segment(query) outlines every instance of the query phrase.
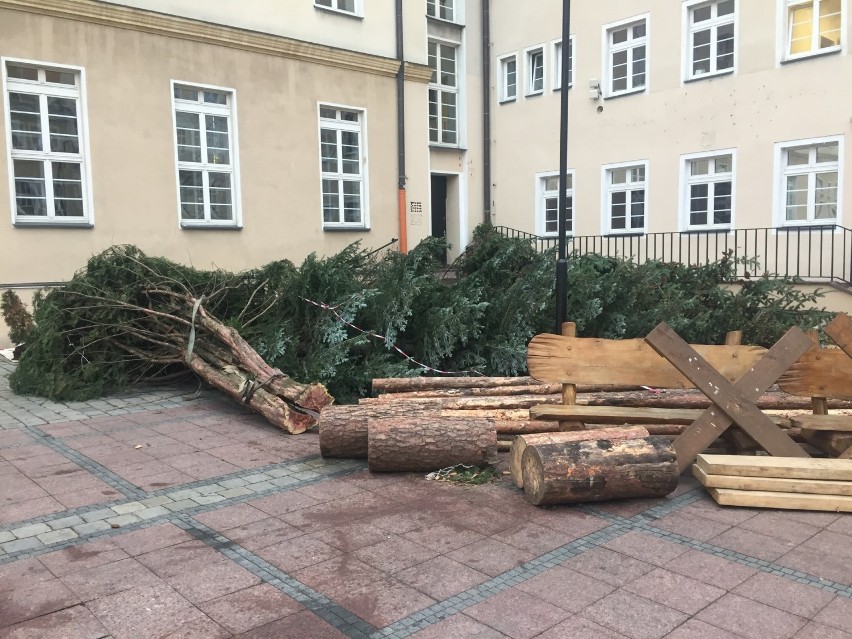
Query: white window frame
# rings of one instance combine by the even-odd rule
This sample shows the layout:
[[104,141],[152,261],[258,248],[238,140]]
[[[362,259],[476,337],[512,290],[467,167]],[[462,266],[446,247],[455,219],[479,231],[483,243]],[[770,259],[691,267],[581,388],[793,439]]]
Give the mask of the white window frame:
[[[846,24],[848,13],[848,0],[841,0],[841,41],[840,45],[818,49],[796,54],[791,54],[791,47],[792,25],[790,19],[791,8],[796,5],[812,3],[816,6],[823,0],[778,0],[778,63],[788,62],[841,52],[846,53],[848,49],[848,41]],[[812,37],[816,41],[819,36],[818,17],[816,23],[816,28]]]
[[331,6],[320,4],[320,0],[314,0],[314,5],[316,9],[330,12],[346,16],[363,17],[363,0],[354,0],[354,10],[350,11],[339,8],[339,2],[342,0],[329,0]]
[[[551,90],[554,92],[559,92],[561,88],[561,50],[562,38],[552,41],[551,45],[552,63],[551,68],[553,69],[552,76]],[[575,36],[571,35],[569,38],[569,89],[574,86],[574,78],[576,66],[576,57]]]
[[[437,81],[428,83],[427,94],[427,119],[428,117],[428,92],[437,90],[438,117],[437,140],[431,140],[431,128],[427,126],[429,133],[429,145],[439,147],[458,148],[463,146],[462,127],[463,100],[462,91],[462,82],[464,75],[460,72],[464,67],[462,43],[435,38],[429,38],[428,43],[434,43],[438,46],[437,55],[437,64],[438,68],[435,72]],[[443,138],[443,119],[441,115],[442,94],[455,94],[456,108],[455,124],[456,128],[456,142],[445,142]],[[441,77],[440,66],[441,54],[440,47],[449,47],[455,50],[455,86],[444,85],[440,83]]]
[[[844,177],[844,151],[845,135],[841,135],[802,139],[775,143],[775,185],[773,203],[774,226],[779,229],[794,227],[843,225]],[[796,170],[788,172],[786,168],[786,153],[788,149],[805,146],[813,146],[834,142],[838,143],[838,154],[837,169],[838,177],[837,200],[837,217],[833,220],[815,220],[813,214],[813,205],[811,189],[809,179],[808,204],[808,220],[786,221],[786,178],[789,173],[802,173]],[[813,175],[817,172],[821,172],[817,166],[807,173]]]
[[[369,182],[367,140],[367,130],[368,121],[366,108],[362,107],[328,102],[317,102],[317,145],[319,172],[319,194],[320,200],[319,217],[321,226],[324,231],[345,230],[370,230]],[[325,222],[322,204],[323,192],[322,183],[324,179],[344,181],[341,173],[327,173],[323,171],[322,162],[322,128],[330,128],[340,131],[346,130],[359,132],[360,170],[361,198],[361,222]],[[323,108],[359,113],[359,122],[355,124],[340,120],[331,120],[321,117],[321,112]],[[340,202],[342,208],[342,189]],[[348,181],[356,181],[348,177]]]
[[[95,223],[93,190],[91,172],[91,154],[89,140],[85,67],[9,57],[0,57],[0,73],[2,78],[3,101],[5,113],[5,130],[6,134],[11,223],[15,226],[37,226],[90,227]],[[80,152],[76,154],[55,153],[50,151],[25,151],[12,149],[11,120],[9,93],[19,89],[24,92],[35,92],[41,95],[54,95],[58,97],[72,97],[77,99],[77,121]],[[13,159],[44,161],[61,161],[65,159],[81,165],[81,183],[84,215],[80,219],[51,215],[53,208],[53,179],[45,174],[45,187],[49,210],[47,217],[35,216],[18,216]],[[65,88],[60,85],[45,87],[44,83],[8,78],[7,64],[17,65],[44,70],[74,73],[78,81],[74,88]],[[42,114],[43,122],[47,114]]]
[[[717,17],[701,24],[699,28],[693,28],[692,17],[695,10],[705,5],[717,4],[723,0],[685,0],[683,4],[683,32],[684,36],[683,49],[683,76],[686,81],[696,81],[722,75],[735,74],[738,66],[738,48],[740,3],[748,0],[735,0],[734,13],[721,19]],[[702,31],[711,29],[711,57],[711,70],[705,73],[695,74],[693,67],[694,57],[693,36],[696,31]],[[717,63],[718,43],[718,28],[732,23],[734,27],[734,38],[733,61],[732,67],[720,70],[716,68]]]
[[[547,58],[544,45],[538,45],[524,49],[524,97],[532,97],[544,94],[546,84],[547,70]],[[534,89],[533,60],[534,56],[541,56],[541,87],[538,89]]]
[[[546,191],[545,186],[546,180],[554,177],[558,179],[560,175],[559,171],[550,171],[535,174],[535,195],[536,199],[535,206],[536,217],[535,222],[536,234],[543,237],[558,237],[558,231],[546,232],[546,198],[557,197],[557,224],[558,222],[558,186],[556,191]],[[575,214],[576,206],[576,172],[573,168],[566,172],[572,179],[572,187],[566,190],[566,194],[572,198],[571,214],[572,228],[566,232],[568,236],[575,236],[577,222]]]
[[[497,57],[498,64],[499,82],[499,100],[500,104],[514,102],[518,99],[518,91],[519,81],[521,77],[518,66],[518,55],[517,52],[515,52]],[[508,89],[508,65],[511,61],[515,66],[515,73],[514,92],[510,95]]]
[[[649,187],[650,183],[649,160],[637,160],[635,161],[625,162],[603,165],[601,169],[602,173],[601,184],[602,224],[602,235],[633,235],[646,234],[648,227],[650,192]],[[613,229],[611,225],[612,218],[611,211],[611,194],[617,191],[628,190],[638,190],[638,188],[631,189],[627,188],[611,188],[609,176],[611,172],[620,169],[636,168],[642,166],[645,171],[645,179],[643,183],[644,197],[643,226],[638,228]]]
[[[603,68],[601,77],[604,78],[603,98],[612,98],[639,93],[646,93],[650,91],[651,52],[650,48],[651,38],[651,26],[650,13],[646,13],[602,26],[602,54]],[[632,87],[632,69],[629,69],[628,77],[630,85],[628,89],[621,91],[612,91],[612,53],[623,49],[630,50],[639,46],[645,46],[645,84],[640,87]],[[643,42],[635,42],[635,44],[623,45],[619,44],[614,48],[610,46],[610,33],[623,28],[634,26],[644,21],[645,25],[645,36],[642,38]],[[628,63],[632,66],[633,58],[630,54]]]
[[[737,175],[737,150],[733,148],[702,152],[681,155],[680,174],[680,222],[682,231],[732,231],[735,227]],[[728,174],[712,174],[694,177],[690,175],[690,163],[695,160],[710,159],[730,154],[732,160],[730,176],[731,186],[731,220],[729,224],[714,224],[709,221],[709,217],[714,211],[708,211],[708,223],[704,225],[691,225],[691,198],[690,187],[695,184],[714,183],[725,181]]]
[[464,24],[464,0],[449,0],[452,5],[452,11],[453,15],[452,19],[440,17],[440,10],[438,6],[438,0],[434,0],[434,4],[436,11],[434,15],[429,12],[429,1],[427,1],[426,12],[427,18],[447,23],[456,24]]
[[[172,136],[174,152],[178,223],[181,229],[202,229],[207,228],[230,229],[239,229],[243,228],[241,201],[237,97],[236,89],[202,84],[172,79],[170,83],[170,91],[172,110]],[[227,113],[229,124],[229,138],[231,162],[229,170],[223,170],[217,165],[211,165],[206,162],[197,163],[180,161],[178,157],[178,147],[176,135],[177,127],[177,109],[191,110],[189,103],[175,99],[175,87],[179,87],[201,91],[209,91],[226,94],[229,101],[225,108],[215,105],[198,104],[193,111],[202,114],[222,115]],[[204,206],[205,218],[201,220],[183,219],[181,206],[180,177],[180,170],[202,171],[204,178]],[[209,189],[207,185],[207,175],[210,171],[217,172],[231,172],[231,201],[233,220],[210,220]],[[202,135],[202,158],[205,159],[206,141]]]

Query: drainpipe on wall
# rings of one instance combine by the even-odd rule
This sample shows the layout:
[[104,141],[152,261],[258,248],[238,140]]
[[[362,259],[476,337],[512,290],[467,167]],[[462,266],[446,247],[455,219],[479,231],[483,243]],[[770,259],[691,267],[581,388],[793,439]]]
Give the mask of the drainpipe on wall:
[[482,68],[483,100],[483,169],[484,223],[491,224],[491,120],[490,59],[490,0],[482,0],[482,52],[483,64]]
[[405,71],[404,67],[403,10],[403,0],[396,0],[396,38],[397,58],[399,65],[397,76],[397,111],[398,171],[398,207],[400,252],[404,254],[408,252],[407,238],[406,193],[405,131],[405,122],[404,75]]

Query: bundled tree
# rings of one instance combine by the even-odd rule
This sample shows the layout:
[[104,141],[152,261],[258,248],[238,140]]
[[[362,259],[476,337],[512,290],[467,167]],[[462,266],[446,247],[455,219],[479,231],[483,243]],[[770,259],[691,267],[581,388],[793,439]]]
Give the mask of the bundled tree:
[[[454,266],[457,278],[444,281],[441,261],[446,244],[429,238],[407,254],[366,252],[357,243],[330,257],[309,256],[300,267],[281,260],[240,274],[199,270],[145,255],[133,247],[115,247],[93,258],[67,285],[36,300],[36,328],[29,339],[30,345],[11,381],[13,390],[67,400],[90,397],[188,369],[210,380],[225,378],[231,395],[259,397],[286,384],[299,389],[309,381],[326,385],[340,404],[368,394],[371,378],[450,373],[459,374],[515,375],[525,373],[525,345],[535,333],[553,331],[555,254],[537,252],[527,241],[504,238],[486,225],[476,229],[472,244]],[[812,308],[819,294],[805,295],[784,279],[746,280],[733,289],[722,285],[735,281],[735,265],[728,255],[705,268],[649,261],[638,265],[622,260],[591,255],[570,258],[569,314],[582,335],[621,339],[643,336],[664,319],[690,342],[718,344],[729,330],[743,330],[745,342],[769,346],[793,325],[811,329],[823,323],[828,314]],[[276,396],[298,415],[297,402],[283,391]],[[291,377],[276,377],[283,370]]]

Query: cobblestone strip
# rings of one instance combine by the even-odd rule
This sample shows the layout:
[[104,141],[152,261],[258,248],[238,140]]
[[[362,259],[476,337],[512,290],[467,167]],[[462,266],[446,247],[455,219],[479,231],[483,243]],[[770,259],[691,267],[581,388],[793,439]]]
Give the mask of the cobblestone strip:
[[367,639],[376,632],[376,628],[326,597],[254,554],[189,516],[178,515],[173,523],[216,550],[275,588],[293,599],[352,639]]
[[45,433],[35,426],[23,426],[19,428],[37,442],[48,447],[91,473],[99,479],[117,490],[127,497],[138,498],[144,498],[145,492],[118,475],[104,466],[70,447],[62,441]]
[[429,626],[490,598],[501,592],[524,582],[586,551],[606,543],[630,531],[630,525],[615,523],[605,528],[573,541],[501,574],[481,584],[406,617],[383,629],[376,631],[370,639],[403,639]]
[[[660,517],[701,498],[702,494],[701,489],[696,489],[671,501],[628,519],[605,511],[596,507],[580,507],[583,512],[628,526],[633,530],[686,546],[694,550],[744,565],[756,570],[786,578],[796,582],[822,589],[847,598],[852,598],[852,587],[763,560],[705,542],[700,541],[663,529],[655,527],[652,522]],[[670,507],[679,501],[676,507]]]
[[204,485],[188,488],[168,489],[164,494],[86,507],[39,518],[40,521],[17,522],[0,529],[0,564],[61,549],[86,541],[129,531],[172,520],[177,515],[193,515],[310,485],[348,474],[364,468],[364,462],[357,460],[325,460],[314,458],[281,464],[274,468],[267,468],[266,472],[244,471],[242,477],[211,480]]

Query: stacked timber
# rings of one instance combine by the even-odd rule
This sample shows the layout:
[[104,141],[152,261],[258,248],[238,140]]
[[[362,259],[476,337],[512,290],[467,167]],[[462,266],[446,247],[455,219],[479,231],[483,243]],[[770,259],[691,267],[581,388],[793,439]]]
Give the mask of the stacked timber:
[[693,473],[718,504],[729,506],[827,511],[836,512],[852,512],[852,460],[773,457],[763,456],[746,457],[723,455],[699,455],[693,467]]
[[[616,499],[663,497],[677,488],[679,476],[675,451],[670,441],[666,437],[650,436],[642,438],[620,439],[590,439],[582,441],[556,440],[549,443],[527,443],[521,457],[523,490],[528,501],[535,505],[549,505],[604,501]],[[561,436],[575,433],[560,433]]]

